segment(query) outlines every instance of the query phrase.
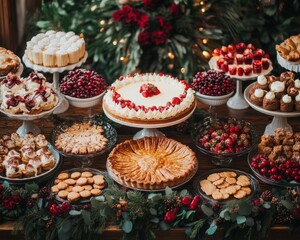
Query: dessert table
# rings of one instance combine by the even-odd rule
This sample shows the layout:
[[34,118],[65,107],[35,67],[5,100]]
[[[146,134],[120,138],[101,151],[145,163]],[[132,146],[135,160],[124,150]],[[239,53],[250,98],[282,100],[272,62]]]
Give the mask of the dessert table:
[[[258,136],[262,135],[267,124],[272,121],[272,116],[268,116],[249,108],[245,110],[236,110],[230,109],[225,105],[215,107],[219,116],[228,116],[235,117],[249,121],[256,129]],[[191,135],[177,131],[176,126],[173,126],[160,129],[165,135],[191,147],[196,152],[199,163],[199,166],[197,175],[209,170],[216,168],[210,161],[208,156],[201,153],[192,142]],[[300,231],[290,234],[288,227],[282,226],[273,226],[269,235],[269,239],[275,240],[278,239],[299,239]],[[0,224],[0,239],[22,239],[24,238],[20,232],[16,235],[11,235],[14,225],[14,221],[2,221]],[[189,239],[185,236],[184,229],[177,228],[166,231],[155,231],[157,239],[172,239],[176,240],[183,239]],[[0,116],[0,134],[2,135],[8,132],[16,131],[21,122],[13,120],[2,114]],[[34,123],[38,125],[42,132],[49,139],[50,134],[54,126],[54,118],[50,117],[41,119],[34,120]],[[116,128],[118,135],[117,144],[127,139],[132,139],[137,130],[138,129],[126,126],[120,126]],[[113,226],[107,226],[103,235],[99,235],[99,239],[120,239],[123,233],[123,231]],[[64,118],[78,118],[87,116],[86,109],[78,108],[71,106],[68,111],[58,116]],[[234,159],[230,167],[236,169],[251,173],[251,171],[247,163],[247,154],[238,159]],[[93,167],[100,170],[105,170],[106,161],[108,154],[108,152],[94,159]],[[291,118],[289,121],[294,131],[300,131],[300,119],[296,117],[297,118]],[[64,164],[63,169],[73,168],[74,166],[72,159],[66,157]],[[101,113],[102,111],[100,104],[92,108],[94,113]],[[222,239],[223,230],[221,229],[213,236],[217,239]],[[207,110],[208,106],[198,102],[197,108]],[[192,189],[192,181],[188,182],[183,188]],[[260,183],[262,189],[268,189],[271,187],[261,182]]]

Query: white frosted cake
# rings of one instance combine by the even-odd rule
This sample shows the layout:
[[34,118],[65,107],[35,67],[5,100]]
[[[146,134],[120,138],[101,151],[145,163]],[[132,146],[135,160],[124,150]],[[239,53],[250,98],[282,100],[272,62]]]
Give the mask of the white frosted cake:
[[103,106],[106,112],[118,119],[133,122],[139,122],[148,121],[153,122],[170,121],[182,117],[190,112],[194,108],[195,102],[193,91],[187,82],[183,80],[180,80],[169,75],[150,73],[144,74],[132,74],[125,77],[122,76],[112,84],[110,88],[105,95],[103,99]]
[[84,57],[85,53],[85,42],[82,34],[79,36],[72,32],[56,32],[51,30],[44,33],[40,33],[35,36],[28,42],[26,47],[25,54],[28,60],[35,64],[44,66],[49,67],[61,67],[76,63],[80,61]]

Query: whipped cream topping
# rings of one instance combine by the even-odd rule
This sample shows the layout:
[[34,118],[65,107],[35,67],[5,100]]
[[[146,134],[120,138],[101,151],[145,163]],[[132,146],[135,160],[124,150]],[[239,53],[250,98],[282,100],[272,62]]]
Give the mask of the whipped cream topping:
[[262,98],[264,95],[265,91],[261,89],[256,89],[254,92],[254,96],[258,98]]
[[300,91],[299,94],[295,97],[295,101],[298,102],[300,102]]
[[71,31],[69,32],[67,32],[65,36],[67,37],[65,38],[70,38],[75,35],[75,33]]
[[[142,75],[138,74],[134,76],[128,76],[115,81],[105,95],[104,100],[110,108],[121,116],[125,116],[130,118],[149,119],[162,119],[174,116],[188,108],[194,103],[194,94],[191,88],[186,89],[186,85],[173,77],[167,75],[161,76],[157,74],[147,74]],[[140,86],[144,83],[152,83],[160,90],[160,94],[157,95],[150,98],[144,98],[139,92]],[[140,108],[129,108],[128,106],[124,106],[119,102],[114,101],[114,89],[119,95],[120,93],[119,101],[124,100],[128,100],[135,104],[135,106],[142,106],[149,109],[147,110]],[[170,104],[167,106],[168,101],[170,103],[175,96],[181,99],[181,103],[176,105]],[[162,112],[157,108],[163,107]],[[184,98],[180,98],[183,94]],[[156,107],[153,109],[150,107]]]
[[53,30],[49,30],[44,34],[48,36],[51,35],[55,34],[55,31]]
[[285,103],[291,103],[292,99],[291,96],[290,96],[287,94],[282,97],[282,101]]
[[12,166],[8,166],[6,169],[6,174],[9,175],[13,175],[21,173],[21,171],[19,167],[15,165],[10,165]]
[[60,38],[64,36],[65,36],[66,33],[61,31],[60,31],[56,33],[55,36],[58,40]]
[[258,84],[262,85],[266,85],[267,83],[267,78],[263,75],[259,75],[258,74],[257,79]]
[[285,84],[284,82],[276,81],[272,83],[270,89],[272,91],[277,93],[279,92],[283,92],[285,88]]
[[271,100],[275,99],[275,95],[274,92],[270,91],[266,93],[265,97],[266,99]]
[[300,88],[300,80],[298,79],[297,78],[294,82],[294,86],[297,88]]

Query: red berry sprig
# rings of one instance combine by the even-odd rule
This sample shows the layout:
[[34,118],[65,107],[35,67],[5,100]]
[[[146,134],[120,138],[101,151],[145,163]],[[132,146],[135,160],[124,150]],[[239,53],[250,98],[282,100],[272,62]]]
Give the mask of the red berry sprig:
[[192,86],[193,90],[197,91],[202,94],[212,96],[219,96],[226,95],[233,91],[235,88],[235,84],[231,79],[229,76],[225,75],[225,73],[223,72],[218,72],[214,70],[207,70],[209,71],[199,72],[193,77],[192,82]]
[[99,95],[104,91],[107,89],[108,85],[105,81],[103,77],[96,72],[94,71],[90,71],[82,69],[78,69],[74,71],[71,71],[62,79],[60,87],[60,91],[65,95],[78,98],[90,98]]
[[160,92],[158,88],[153,84],[149,83],[144,83],[146,84],[142,84],[139,91],[145,98],[151,97],[159,94]]

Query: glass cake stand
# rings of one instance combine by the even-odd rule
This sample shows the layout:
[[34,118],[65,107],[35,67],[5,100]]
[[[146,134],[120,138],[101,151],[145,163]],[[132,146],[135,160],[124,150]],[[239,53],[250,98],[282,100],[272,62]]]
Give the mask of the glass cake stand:
[[[39,65],[34,64],[28,59],[26,55],[24,55],[22,59],[24,63],[27,67],[31,68],[34,70],[46,73],[52,73],[53,75],[53,82],[55,86],[56,92],[60,94],[59,83],[59,73],[61,73],[65,71],[70,71],[76,68],[76,67],[80,67],[86,60],[88,56],[88,52],[85,52],[85,54],[83,58],[78,62],[74,64],[65,66],[63,67],[47,67]],[[69,107],[69,103],[61,94],[62,98],[62,101],[60,107],[55,110],[54,114],[60,114],[66,111]]]
[[[252,80],[256,79],[258,75],[267,75],[271,72],[273,68],[271,62],[270,63],[270,67],[266,70],[262,69],[261,73],[257,74],[252,73],[251,75],[247,76],[230,75],[231,74],[227,73],[225,74],[228,75],[233,79],[236,80],[236,92],[234,96],[230,98],[227,102],[227,106],[230,108],[237,110],[241,110],[245,109],[249,107],[249,105],[245,99],[243,94],[242,87],[242,81]],[[217,63],[218,57],[212,57],[209,61],[209,65],[211,69],[213,69],[217,71],[221,71],[220,70],[217,65]]]
[[[65,121],[59,125],[54,128],[51,133],[50,139],[51,143],[55,150],[59,152],[63,156],[72,158],[76,161],[74,161],[74,165],[77,167],[86,168],[84,167],[89,167],[93,164],[93,160],[94,158],[103,154],[108,151],[113,147],[114,147],[117,141],[117,133],[115,129],[108,123],[101,120],[96,119],[84,118],[86,119],[76,120],[69,120]],[[67,152],[65,152],[62,150],[56,148],[55,143],[56,140],[58,136],[71,126],[76,123],[84,123],[82,122],[87,122],[92,124],[101,126],[104,130],[104,137],[108,139],[108,141],[106,147],[101,151],[89,154],[75,154]]]
[[190,117],[193,113],[197,105],[195,100],[194,106],[190,112],[182,117],[178,119],[172,121],[159,123],[159,120],[157,123],[153,123],[145,121],[145,122],[141,121],[140,123],[136,123],[130,122],[124,120],[118,119],[113,116],[106,110],[105,105],[102,105],[104,113],[105,113],[108,118],[117,123],[130,127],[139,128],[143,128],[143,129],[136,133],[133,137],[133,139],[137,139],[145,137],[150,136],[164,137],[166,135],[161,132],[162,131],[157,130],[157,128],[160,128],[172,126],[180,123],[184,121]]
[[42,118],[47,117],[52,114],[55,110],[55,109],[59,107],[62,101],[62,99],[60,95],[57,95],[58,99],[56,106],[55,106],[51,109],[47,111],[44,111],[38,114],[12,114],[1,109],[0,108],[0,112],[1,112],[10,118],[23,121],[22,125],[18,128],[17,133],[22,137],[24,137],[26,133],[32,132],[31,133],[35,134],[33,135],[37,135],[41,133],[41,131],[38,126],[31,121]]
[[273,119],[271,123],[266,126],[265,131],[264,133],[267,134],[274,135],[274,133],[275,129],[279,128],[283,128],[285,130],[289,131],[293,131],[291,126],[287,123],[287,118],[294,117],[298,117],[300,116],[300,112],[289,112],[273,111],[267,110],[261,107],[254,104],[250,101],[249,91],[252,86],[254,83],[250,85],[245,89],[244,95],[247,102],[251,107],[257,111],[270,116],[273,116]]

